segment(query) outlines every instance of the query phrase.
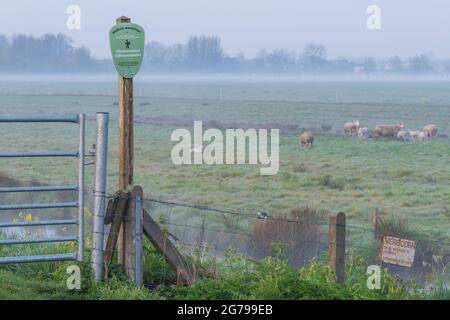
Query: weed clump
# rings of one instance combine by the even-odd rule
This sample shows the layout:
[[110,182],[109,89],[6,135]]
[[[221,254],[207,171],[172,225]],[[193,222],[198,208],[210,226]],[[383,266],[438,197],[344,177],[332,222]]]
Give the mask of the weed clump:
[[319,177],[318,181],[318,185],[323,187],[327,187],[332,189],[343,190],[345,185],[345,180],[342,178],[335,178],[331,175],[327,174],[320,177]]

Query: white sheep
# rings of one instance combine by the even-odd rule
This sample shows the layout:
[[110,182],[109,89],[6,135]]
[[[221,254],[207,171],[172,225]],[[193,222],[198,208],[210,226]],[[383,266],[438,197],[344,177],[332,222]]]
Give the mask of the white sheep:
[[418,141],[425,141],[428,137],[427,133],[423,131],[420,131],[417,138]]
[[402,130],[397,133],[397,139],[404,141],[408,141],[412,140],[412,138],[409,132],[409,131]]

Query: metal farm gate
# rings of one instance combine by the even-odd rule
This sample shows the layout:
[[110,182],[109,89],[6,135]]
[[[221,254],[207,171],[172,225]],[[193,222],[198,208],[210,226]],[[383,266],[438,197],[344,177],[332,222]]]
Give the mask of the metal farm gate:
[[46,203],[22,204],[0,204],[0,212],[6,210],[46,209],[59,208],[77,208],[78,212],[77,218],[69,219],[15,222],[0,222],[0,231],[4,228],[19,227],[42,226],[55,226],[74,225],[78,226],[78,230],[77,235],[65,237],[59,236],[48,238],[31,238],[23,237],[15,239],[0,240],[0,245],[7,245],[56,242],[78,242],[78,252],[55,254],[47,254],[27,256],[0,257],[0,264],[11,263],[18,263],[44,261],[69,260],[75,260],[82,261],[84,250],[84,180],[85,122],[85,118],[84,114],[75,114],[71,115],[0,115],[0,123],[73,123],[79,125],[79,141],[78,150],[72,150],[61,152],[52,151],[48,152],[0,152],[0,158],[36,158],[43,157],[47,158],[58,157],[78,158],[78,185],[46,186],[28,186],[0,187],[0,193],[46,192],[65,191],[77,191],[78,195],[77,199],[72,202]]

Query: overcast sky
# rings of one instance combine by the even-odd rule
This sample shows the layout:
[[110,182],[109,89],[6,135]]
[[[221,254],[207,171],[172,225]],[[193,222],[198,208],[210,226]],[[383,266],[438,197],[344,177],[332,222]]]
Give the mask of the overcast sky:
[[[109,57],[108,31],[119,15],[127,15],[145,28],[147,41],[153,40],[168,44],[185,42],[192,34],[208,34],[220,36],[225,51],[230,54],[242,52],[251,58],[262,48],[271,49],[284,48],[299,51],[309,42],[325,43],[330,57],[345,56],[354,57],[369,56],[388,56],[395,55],[408,56],[419,53],[432,53],[439,58],[450,58],[450,0],[424,0],[420,1],[404,0],[190,0],[41,0],[14,0],[1,2],[0,34],[24,33],[38,35],[48,32],[63,33],[73,38],[77,45],[87,45],[96,57]],[[81,30],[68,30],[66,26],[67,15],[66,10],[71,3],[81,7]],[[381,7],[381,30],[368,30],[366,26],[367,15],[366,8],[373,4]]]

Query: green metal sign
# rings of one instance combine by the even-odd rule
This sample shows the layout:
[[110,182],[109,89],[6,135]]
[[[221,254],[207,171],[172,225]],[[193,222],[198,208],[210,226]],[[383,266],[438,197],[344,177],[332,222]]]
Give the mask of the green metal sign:
[[109,38],[110,36],[110,45],[114,64],[116,69],[119,74],[126,78],[132,78],[137,74],[141,66],[143,60],[145,44],[145,33],[142,27],[133,23],[122,23],[116,25],[111,28]]

